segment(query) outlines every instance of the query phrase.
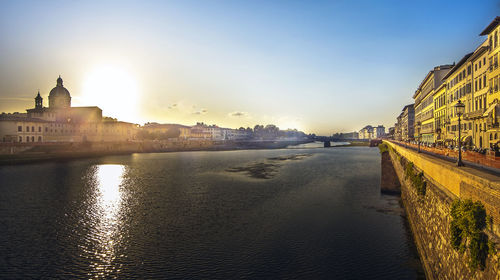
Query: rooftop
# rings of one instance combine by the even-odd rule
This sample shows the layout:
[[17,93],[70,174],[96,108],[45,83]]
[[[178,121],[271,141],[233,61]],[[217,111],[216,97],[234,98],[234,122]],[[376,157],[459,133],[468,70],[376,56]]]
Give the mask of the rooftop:
[[490,32],[496,28],[499,23],[500,25],[500,17],[498,16],[480,33],[480,36],[488,35]]
[[467,54],[449,71],[442,79],[443,81],[447,79],[450,76],[457,70],[472,56],[473,52]]

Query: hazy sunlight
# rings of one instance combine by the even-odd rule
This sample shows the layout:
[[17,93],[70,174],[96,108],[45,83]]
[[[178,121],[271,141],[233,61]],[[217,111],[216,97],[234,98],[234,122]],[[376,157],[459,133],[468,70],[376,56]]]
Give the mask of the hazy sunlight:
[[137,120],[137,109],[140,96],[136,79],[129,72],[122,68],[109,65],[102,65],[96,67],[86,75],[84,79],[81,99],[81,103],[87,105],[96,105],[104,111],[104,115],[127,121],[133,122]]

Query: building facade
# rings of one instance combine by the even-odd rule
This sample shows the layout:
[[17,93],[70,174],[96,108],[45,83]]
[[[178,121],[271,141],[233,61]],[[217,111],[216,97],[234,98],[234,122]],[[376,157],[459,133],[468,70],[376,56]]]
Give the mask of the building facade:
[[478,47],[470,58],[470,63],[472,67],[472,77],[473,81],[472,86],[472,93],[466,95],[466,111],[463,118],[472,124],[472,128],[470,136],[472,137],[472,145],[478,148],[483,148],[489,146],[487,137],[486,120],[487,115],[483,115],[487,109],[487,98],[489,90],[489,87],[487,83],[488,77],[488,68],[487,64],[488,58],[488,51],[489,49],[488,42],[487,40]]
[[91,142],[130,141],[134,140],[137,132],[137,125],[132,123],[122,122],[109,118],[103,118],[101,109],[95,106],[91,107],[71,107],[71,96],[69,92],[63,85],[63,81],[60,76],[56,82],[56,86],[49,92],[49,107],[43,107],[43,99],[38,91],[38,93],[35,98],[35,107],[27,110],[27,114],[4,114],[0,115],[0,141],[5,142],[30,143],[57,142]]
[[435,130],[434,125],[434,94],[439,87],[441,86],[443,77],[449,72],[453,65],[441,65],[435,67],[429,71],[413,95],[415,112],[415,122],[416,126],[414,130],[414,137],[425,143],[434,143],[434,134]]
[[414,104],[409,104],[404,107],[402,111],[401,122],[401,141],[413,141],[414,137],[414,129],[415,117]]
[[489,48],[487,53],[488,65],[488,70],[486,74],[488,82],[488,86],[489,90],[487,94],[487,108],[483,115],[485,118],[486,127],[485,132],[481,134],[488,147],[498,147],[498,143],[500,139],[500,107],[499,103],[500,97],[500,70],[499,66],[500,46],[499,38],[500,28],[500,17],[496,17],[480,34],[482,36],[487,36],[487,44]]
[[456,104],[460,101],[466,106],[465,109],[466,113],[470,108],[466,101],[468,95],[472,94],[472,66],[470,62],[470,58],[473,53],[468,53],[453,67],[443,79],[446,84],[447,90],[446,89],[447,100],[446,104],[448,117],[449,120],[446,125],[446,136],[445,143],[454,145],[455,147],[458,143],[458,130],[461,130],[462,143],[472,144],[472,122],[462,119],[460,126],[458,124],[458,116],[455,109]]
[[443,145],[446,138],[446,126],[448,119],[447,115],[446,96],[446,83],[442,83],[434,92],[433,96],[434,106],[434,142],[438,145]]

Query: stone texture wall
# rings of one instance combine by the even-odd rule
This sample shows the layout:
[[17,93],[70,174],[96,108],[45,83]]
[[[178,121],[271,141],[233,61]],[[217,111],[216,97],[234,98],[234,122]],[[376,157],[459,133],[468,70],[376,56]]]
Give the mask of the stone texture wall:
[[[397,175],[401,184],[401,196],[414,239],[416,244],[428,279],[500,279],[500,275],[498,253],[494,256],[489,257],[484,271],[479,270],[471,271],[468,266],[469,256],[458,252],[451,247],[449,230],[451,219],[450,213],[451,203],[458,197],[440,185],[431,178],[424,174],[427,184],[425,196],[419,195],[409,180],[405,179],[404,170],[406,159],[399,154],[395,150],[390,149],[390,157]],[[498,237],[491,231],[486,232],[490,239],[499,244]],[[421,171],[417,167],[417,171]]]
[[384,193],[395,194],[399,194],[401,190],[401,185],[395,171],[393,164],[392,164],[389,152],[383,152],[381,155],[381,166],[382,170],[381,177],[381,192]]

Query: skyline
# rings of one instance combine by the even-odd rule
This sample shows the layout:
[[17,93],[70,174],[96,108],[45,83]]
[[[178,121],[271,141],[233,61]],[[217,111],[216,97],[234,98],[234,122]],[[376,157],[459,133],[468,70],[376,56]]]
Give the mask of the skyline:
[[[221,1],[210,3],[194,1],[161,3],[149,1],[145,3],[133,2],[60,2],[42,3],[26,1],[6,3],[1,12],[0,26],[2,62],[0,69],[0,112],[24,111],[33,100],[39,88],[46,105],[47,95],[61,74],[76,106],[96,105],[103,109],[105,115],[132,122],[195,123],[199,121],[226,127],[236,127],[272,123],[283,129],[294,128],[309,133],[329,135],[335,132],[358,131],[367,124],[393,126],[400,109],[412,102],[411,97],[422,78],[436,65],[458,62],[463,55],[478,46],[485,38],[478,35],[500,9],[499,1],[473,3],[478,14],[470,13],[470,3],[448,1],[437,4],[434,9],[428,9],[431,1],[419,3],[402,3],[387,1],[382,5],[366,2],[351,3],[342,1],[331,3],[319,2],[313,6],[295,2],[229,2]],[[468,21],[456,21],[467,16]],[[436,19],[429,23],[426,18]]]

